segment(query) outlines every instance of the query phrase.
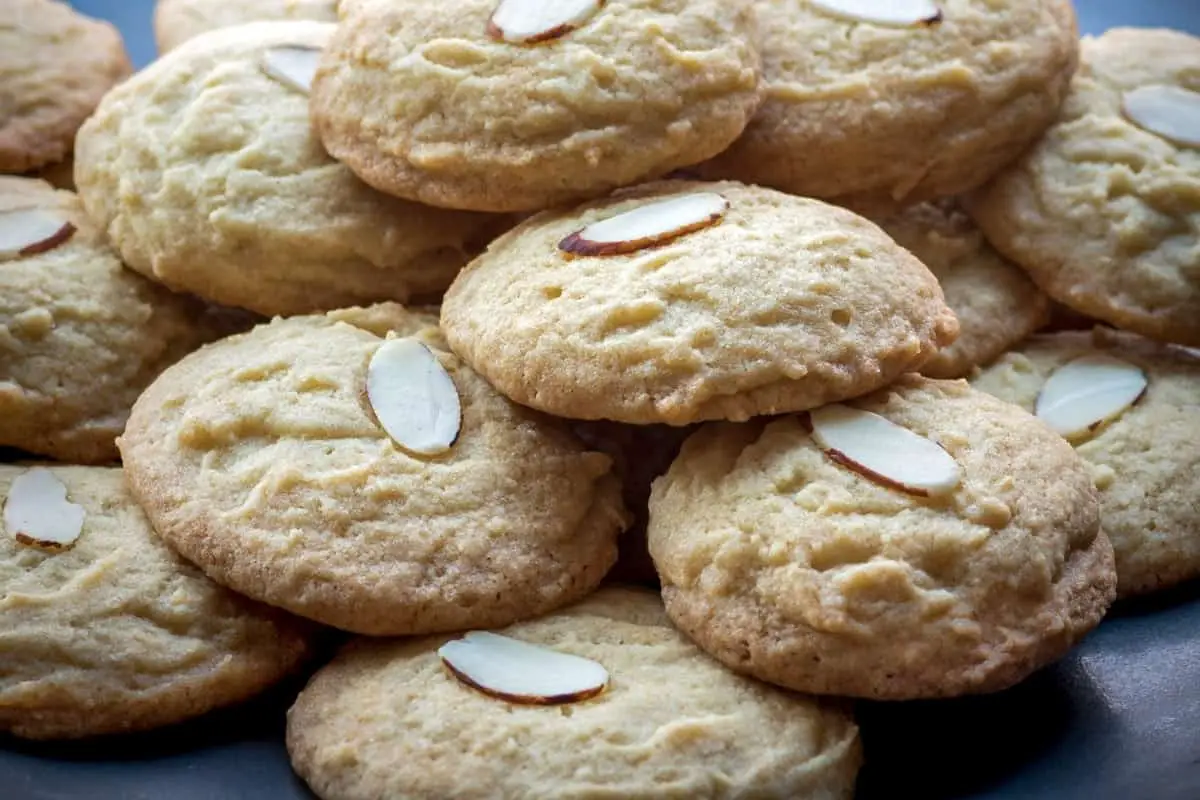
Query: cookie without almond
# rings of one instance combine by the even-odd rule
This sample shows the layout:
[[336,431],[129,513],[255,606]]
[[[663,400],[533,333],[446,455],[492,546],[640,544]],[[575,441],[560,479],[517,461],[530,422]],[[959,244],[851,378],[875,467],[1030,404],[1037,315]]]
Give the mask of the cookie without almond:
[[[734,419],[799,410],[869,392],[924,364],[957,336],[958,325],[930,271],[871,222],[843,209],[770,190],[733,183],[666,181],[628,189],[580,207],[537,214],[498,240],[460,274],[444,299],[441,322],[452,348],[503,393],[520,403],[568,418],[682,425],[706,419]],[[592,241],[619,235],[619,217],[635,241]],[[651,231],[663,218],[671,234],[657,237]]]
[[[176,723],[254,696],[293,671],[311,652],[315,627],[222,588],[166,548],[128,492],[120,469],[100,467],[37,467],[66,490],[66,501],[80,507],[83,528],[70,548],[53,554],[19,543],[5,526],[31,468],[0,465],[0,501],[6,513],[0,524],[0,696],[0,730],[33,739],[72,738],[144,730]],[[37,500],[38,511],[53,512],[46,500]]]
[[289,712],[287,742],[293,766],[320,797],[342,800],[374,800],[378,798],[547,798],[598,796],[650,798],[702,797],[715,798],[760,797],[850,799],[861,758],[857,727],[840,706],[775,689],[733,674],[708,658],[670,625],[656,596],[649,592],[610,587],[567,609],[502,631],[505,636],[598,662],[610,673],[607,690],[587,701],[558,706],[514,704],[485,695],[459,682],[440,662],[437,651],[447,637],[400,641],[356,640],[312,680]]
[[153,22],[155,39],[160,55],[201,34],[214,30],[262,20],[336,22],[338,0],[156,0]]
[[[120,446],[131,487],[162,537],[216,580],[246,595],[336,627],[373,635],[403,635],[501,625],[550,611],[590,593],[615,561],[617,537],[627,522],[609,457],[587,449],[561,422],[511,404],[446,349],[432,317],[389,305],[277,320],[199,351],[162,375],[138,400]],[[382,427],[407,406],[412,420],[441,420],[451,409],[420,406],[415,390],[448,385],[458,395],[459,427],[449,446],[425,455],[404,449]],[[433,355],[407,382],[385,382],[382,396],[370,390],[367,379],[389,332]]]
[[868,477],[860,452],[826,453],[817,443],[816,413],[705,426],[688,440],[668,473],[655,482],[650,502],[649,540],[670,618],[706,651],[733,669],[801,692],[882,699],[933,698],[1002,690],[1063,655],[1099,622],[1116,594],[1112,547],[1100,528],[1100,502],[1086,464],[1062,438],[1024,411],[957,382],[907,376],[884,390],[848,404],[881,416],[958,466],[957,483],[946,493],[920,497],[911,490],[921,460],[879,437],[865,440],[900,465],[891,475]]

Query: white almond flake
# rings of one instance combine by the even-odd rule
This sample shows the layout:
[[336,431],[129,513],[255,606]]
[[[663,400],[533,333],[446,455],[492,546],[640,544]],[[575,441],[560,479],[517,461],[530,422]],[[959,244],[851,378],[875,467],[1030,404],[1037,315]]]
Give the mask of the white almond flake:
[[317,68],[321,53],[319,48],[298,45],[273,47],[264,52],[261,62],[261,68],[265,74],[289,87],[305,94],[309,94]]
[[23,472],[12,481],[4,508],[4,521],[6,532],[21,544],[53,552],[64,550],[74,544],[81,534],[85,515],[83,507],[68,501],[66,487],[50,470],[38,467]]
[[901,27],[933,25],[941,20],[942,12],[933,0],[809,0],[814,7],[841,18],[856,22],[863,22],[881,25]]
[[515,703],[545,705],[585,700],[602,692],[608,684],[609,674],[602,665],[590,659],[560,652],[490,632],[468,632],[463,638],[448,642],[439,649],[438,654],[447,667],[459,680],[487,694]]
[[603,6],[605,0],[501,0],[495,9],[488,23],[488,34],[495,39],[517,44],[533,44],[552,40],[582,26]]
[[1200,93],[1169,85],[1150,85],[1126,92],[1123,96],[1123,110],[1127,118],[1139,126],[1178,145],[1191,148],[1200,148]]
[[75,231],[74,225],[63,215],[53,210],[41,208],[22,208],[0,212],[0,261],[12,260],[50,250],[68,240]]
[[658,200],[591,224],[563,239],[558,246],[560,250],[576,255],[612,255],[625,254],[646,248],[663,244],[717,223],[723,218],[729,207],[728,201],[718,193],[700,192]]
[[457,439],[461,424],[461,403],[455,384],[432,351],[416,339],[396,338],[385,341],[374,353],[368,366],[367,383],[367,396],[381,426],[396,443],[410,452],[426,455],[434,455],[448,451]]
[[813,440],[832,460],[866,477],[886,486],[919,496],[943,495],[954,491],[961,481],[961,470],[954,458],[936,443],[871,412],[839,404],[832,404],[810,411]]
[[1094,430],[1099,425],[1120,415],[1142,395],[1147,386],[1146,375],[1137,366],[1106,354],[1084,355],[1067,363],[1055,371],[1045,383],[1036,401],[1035,414],[1064,437],[1072,438]]

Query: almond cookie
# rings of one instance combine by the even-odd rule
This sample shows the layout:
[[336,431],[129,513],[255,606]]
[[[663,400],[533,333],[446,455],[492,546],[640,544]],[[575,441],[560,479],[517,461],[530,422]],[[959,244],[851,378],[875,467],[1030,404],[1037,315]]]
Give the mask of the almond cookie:
[[306,623],[222,589],[163,545],[126,489],[120,469],[100,467],[19,467],[0,465],[0,500],[3,504],[0,568],[0,730],[34,739],[71,738],[148,729],[178,722],[251,697],[287,675],[309,654],[313,628]]
[[336,22],[338,0],[158,0],[155,6],[153,22],[155,40],[160,54],[165,53],[197,35],[218,29],[261,20],[287,21],[304,20],[323,22]]
[[1102,519],[1115,553],[1119,595],[1127,596],[1160,589],[1200,575],[1200,438],[1200,359],[1193,353],[1101,327],[1091,332],[1067,332],[1033,338],[980,375],[974,383],[977,388],[1035,412],[1067,436],[1090,466],[1100,494]]
[[460,0],[452,5],[413,0],[362,0],[342,7],[343,19],[321,62],[313,88],[313,118],[328,151],[379,190],[431,205],[487,211],[525,211],[598,195],[714,156],[737,138],[758,105],[758,54],[752,43],[755,31],[751,0],[578,0],[550,4],[516,0]]
[[650,504],[649,542],[671,619],[709,653],[736,670],[798,691],[883,699],[932,698],[1001,690],[1061,656],[1101,619],[1116,593],[1112,546],[1100,529],[1099,500],[1087,466],[1062,438],[1022,410],[956,382],[907,376],[883,391],[847,404],[745,425],[709,424],[689,439],[667,474],[654,483]]
[[1200,38],[1168,30],[1113,29],[1101,37],[1083,39],[1081,68],[1073,83],[1060,120],[1034,148],[968,202],[968,208],[996,248],[1028,270],[1033,279],[1052,298],[1088,316],[1152,338],[1200,346]]
[[878,224],[901,245],[918,257],[938,279],[949,306],[959,320],[960,332],[958,339],[921,367],[921,373],[934,378],[963,378],[974,368],[988,363],[1047,323],[1051,317],[1049,300],[1018,267],[1007,261],[988,245],[981,233],[954,200],[916,205],[898,214],[879,220]]
[[521,403],[564,417],[679,425],[707,419],[734,419],[799,410],[872,391],[917,368],[955,339],[958,327],[933,274],[871,222],[834,206],[742,184],[667,181],[626,190],[579,208],[538,214],[495,242],[456,279],[442,306],[442,324],[452,348],[503,393]]
[[625,516],[609,457],[586,449],[561,423],[509,403],[443,347],[434,319],[386,305],[272,322],[199,351],[162,375],[138,401],[120,445],[131,486],[161,536],[216,580],[244,594],[339,628],[374,635],[401,635],[494,626],[550,611],[592,591],[612,565]]
[[[507,629],[498,636],[471,634],[454,642],[442,637],[397,642],[362,640],[353,642],[311,681],[288,714],[287,743],[293,766],[318,795],[329,800],[395,800],[454,797],[463,800],[579,798],[732,798],[850,800],[861,759],[857,727],[842,708],[736,676],[711,660],[672,628],[656,596],[646,591],[609,587],[570,609]],[[486,685],[496,664],[519,666],[529,697],[491,696],[467,684],[451,670]],[[589,699],[549,705],[542,695],[562,688],[564,678],[592,695]],[[490,662],[470,669],[480,654]]]
[[76,13],[69,4],[52,0],[4,0],[0,9],[0,172],[21,173],[63,160],[71,154],[76,131],[111,87],[132,71],[120,34],[111,24]]
[[1029,146],[1054,119],[1077,61],[1076,19],[1069,0],[914,0],[902,3],[843,0],[758,0],[765,100],[744,134],[731,148],[701,169],[707,175],[772,186],[796,194],[832,199],[845,206],[880,209],[956,194],[978,186]]
[[0,176],[0,444],[75,463],[104,463],[117,459],[115,438],[122,430],[133,402],[158,373],[187,353],[234,328],[237,321],[192,298],[174,294],[125,269],[83,213],[75,196],[35,179]]
[[376,193],[326,154],[309,127],[307,85],[318,52],[335,26],[316,22],[259,22],[205,33],[174,50],[110,93],[80,132],[76,151],[76,178],[82,202],[130,267],[173,288],[268,315],[304,313],[366,301],[441,293],[470,256],[485,245],[499,221],[491,216],[426,208]]

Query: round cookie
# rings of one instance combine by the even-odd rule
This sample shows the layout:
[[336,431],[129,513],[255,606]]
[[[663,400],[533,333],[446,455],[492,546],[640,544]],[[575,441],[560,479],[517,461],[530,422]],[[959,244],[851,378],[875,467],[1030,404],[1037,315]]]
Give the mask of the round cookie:
[[[851,403],[939,444],[957,462],[961,481],[947,493],[923,497],[871,478],[816,446],[806,415],[706,426],[690,438],[667,474],[654,483],[650,504],[649,542],[671,619],[706,651],[736,671],[804,692],[884,699],[945,697],[1004,689],[1062,655],[1100,621],[1116,592],[1112,547],[1100,528],[1099,502],[1086,465],[1062,438],[1020,409],[969,388],[965,383],[906,376],[886,390]],[[915,470],[916,458],[905,458],[904,468]]]
[[[0,464],[0,496],[6,515],[0,523],[0,676],[0,730],[33,739],[71,738],[148,729],[175,723],[251,697],[287,675],[309,654],[314,630],[306,623],[222,589],[163,545],[127,491],[119,468],[91,467],[26,468]],[[35,471],[66,490],[66,501],[82,508],[82,533],[69,549],[51,552],[20,543],[6,523],[17,504],[25,503]],[[50,504],[38,503],[49,518]]]
[[977,366],[986,364],[1046,324],[1050,318],[1049,300],[1019,268],[1004,259],[987,244],[981,233],[954,200],[917,205],[878,221],[879,226],[923,262],[937,278],[945,295],[946,302],[959,320],[961,334],[953,344],[939,352],[921,367],[921,373],[934,378],[957,378],[966,376]]
[[[386,305],[276,321],[202,350],[165,372],[138,401],[120,445],[131,486],[162,537],[216,580],[247,595],[336,627],[373,635],[402,635],[495,626],[553,610],[592,591],[615,561],[617,538],[626,520],[609,457],[588,450],[560,423],[509,403],[443,347],[433,318]],[[461,427],[449,452],[421,456],[402,449],[385,433],[366,387],[369,364],[390,330],[426,343],[449,374],[461,402]]]
[[765,686],[729,672],[703,654],[671,627],[657,598],[649,591],[609,588],[568,609],[503,631],[506,636],[600,662],[610,673],[608,689],[593,699],[562,706],[516,704],[490,697],[459,682],[440,662],[436,651],[446,637],[394,642],[361,640],[352,643],[310,682],[288,714],[287,745],[294,767],[318,795],[329,800],[362,800],[449,797],[465,800],[502,797],[740,798],[851,799],[861,758],[857,727],[838,706]]
[[159,53],[163,54],[195,36],[214,30],[260,20],[336,22],[338,0],[157,0],[153,20],[154,34]]
[[759,103],[755,26],[751,0],[593,0],[590,12],[560,34],[531,45],[504,40],[497,19],[514,31],[517,23],[501,6],[531,5],[517,0],[460,0],[450,6],[417,0],[360,0],[342,7],[343,18],[317,72],[312,99],[313,118],[325,147],[367,182],[384,192],[433,205],[487,211],[526,211],[599,195],[615,188],[653,178],[717,154],[737,138]]
[[70,157],[76,132],[103,96],[112,87],[132,71],[120,34],[111,24],[76,13],[69,4],[52,0],[5,0],[0,5],[0,100],[0,172],[20,174]]
[[267,74],[263,60],[278,47],[320,48],[335,26],[316,22],[258,22],[203,34],[172,51],[110,93],[80,132],[76,147],[76,180],[83,203],[130,267],[173,288],[267,315],[290,315],[365,302],[441,293],[470,256],[482,248],[503,221],[491,216],[426,208],[376,193],[326,154],[310,128],[307,93]]
[[1077,61],[1077,29],[1070,0],[938,0],[941,16],[936,23],[891,27],[835,14],[808,0],[758,0],[765,100],[741,138],[729,149],[701,168],[704,175],[772,186],[795,194],[832,199],[841,205],[879,210],[960,193],[978,186],[1028,147],[1054,119]]
[[75,196],[35,179],[0,176],[0,227],[37,209],[75,226],[70,237],[47,250],[0,261],[0,444],[74,463],[102,463],[117,460],[116,440],[138,395],[165,367],[206,342],[232,331],[240,321],[187,296],[176,295],[126,269],[86,218]]
[[1032,411],[1048,378],[1060,367],[1082,356],[1104,354],[1141,368],[1148,382],[1145,394],[1115,419],[1075,443],[1077,452],[1090,464],[1100,497],[1103,526],[1114,547],[1120,597],[1164,588],[1200,575],[1200,439],[1200,360],[1195,353],[1099,327],[1092,332],[1067,332],[1033,338],[975,378],[974,387]]
[[1100,37],[1083,39],[1081,69],[1073,81],[1061,118],[1036,146],[966,203],[994,247],[1025,268],[1046,294],[1081,313],[1152,338],[1200,346],[1200,150],[1200,128],[1193,128],[1191,146],[1163,137],[1136,123],[1125,110],[1125,97],[1157,87],[1191,90],[1193,118],[1200,119],[1200,38],[1168,30],[1114,29]]
[[[636,187],[578,208],[538,214],[502,237],[458,276],[442,305],[442,326],[453,349],[500,390],[518,402],[564,417],[679,425],[707,419],[734,419],[799,410],[871,391],[920,366],[957,336],[957,324],[932,273],[873,224],[846,210],[770,190],[737,184],[670,181]],[[729,206],[716,222],[659,245],[611,255],[579,255],[563,250],[595,224],[632,211],[643,215],[663,202],[689,202],[697,196]]]

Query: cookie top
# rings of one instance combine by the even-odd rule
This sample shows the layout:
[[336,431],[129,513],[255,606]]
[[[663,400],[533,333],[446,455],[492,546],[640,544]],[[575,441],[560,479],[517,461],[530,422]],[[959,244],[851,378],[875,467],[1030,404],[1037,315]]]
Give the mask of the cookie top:
[[[5,517],[0,522],[0,618],[0,729],[29,739],[70,738],[147,729],[177,722],[251,697],[291,672],[309,653],[313,629],[309,625],[219,587],[163,544],[126,490],[120,469],[99,467],[19,467],[0,464],[0,495]],[[67,550],[49,551],[18,542],[9,522],[32,501],[45,521],[63,503],[73,504],[83,523],[78,538]],[[60,492],[51,503],[38,493],[38,485]]]
[[1024,272],[1001,256],[988,244],[979,230],[954,200],[917,205],[877,221],[887,233],[924,263],[937,278],[944,292],[947,304],[959,319],[960,331],[958,339],[923,365],[920,371],[930,378],[963,378],[976,366],[987,364],[1048,322],[1050,318],[1049,301]]
[[321,22],[336,22],[338,0],[156,0],[153,22],[155,39],[160,54],[173,49],[185,41],[208,31],[261,20],[305,20]]
[[1163,588],[1200,575],[1200,506],[1200,445],[1195,432],[1200,429],[1200,358],[1180,348],[1159,345],[1132,335],[1097,327],[1093,332],[1067,332],[1035,337],[1004,357],[974,380],[975,387],[1032,411],[1048,379],[1064,366],[1082,357],[1109,356],[1140,369],[1147,382],[1144,394],[1112,420],[1074,442],[1078,453],[1090,464],[1100,495],[1103,524],[1115,550],[1119,595],[1126,596]]
[[1178,112],[1200,118],[1200,38],[1169,30],[1114,29],[1098,38],[1083,39],[1082,62],[1059,120],[1033,149],[968,202],[968,208],[995,247],[1025,268],[1049,296],[1091,317],[1157,339],[1200,346],[1200,198],[1200,127],[1193,122],[1190,143],[1165,137],[1152,131],[1142,102],[1164,92]]
[[1077,30],[1070,0],[940,0],[928,4],[941,12],[936,22],[886,26],[825,9],[837,0],[758,0],[765,100],[741,139],[702,170],[708,175],[773,186],[800,195],[835,199],[839,204],[879,209],[955,194],[978,186],[1033,142],[1054,119],[1077,61]]
[[[957,325],[932,274],[872,223],[843,209],[765,189],[733,183],[667,181],[626,190],[578,208],[539,214],[499,239],[457,277],[442,306],[442,324],[452,348],[501,391],[518,402],[565,417],[679,425],[705,419],[733,419],[798,410],[870,391],[919,366],[956,337]],[[637,229],[648,216],[686,232],[640,248],[632,241],[602,245],[632,252],[592,255],[572,251],[601,220],[608,231],[626,211]],[[719,210],[695,225],[691,217],[671,217],[680,204],[717,204]],[[648,227],[626,235],[652,239]]]
[[[519,9],[537,5],[519,0],[463,0],[447,5],[415,0],[362,0],[342,7],[343,18],[317,72],[312,105],[314,120],[327,150],[380,190],[431,205],[492,211],[534,210],[603,193],[709,158],[728,146],[741,132],[760,101],[754,19],[751,0],[585,0],[542,10],[579,11],[574,20],[533,43],[508,41],[525,22]],[[524,32],[536,39],[537,29],[556,25],[557,17]]]
[[[947,492],[921,497],[899,487],[916,478],[918,458],[906,454],[892,484],[866,477],[864,447],[825,454],[810,432],[818,413],[738,424],[709,424],[691,437],[666,475],[655,482],[650,503],[649,541],[671,619],[711,654],[735,670],[804,692],[890,699],[941,697],[1005,689],[1059,656],[1099,622],[1115,594],[1112,547],[1100,529],[1099,501],[1086,464],[1062,438],[1022,410],[960,383],[907,376],[885,390],[850,403],[938,445],[957,464],[959,482]],[[892,439],[870,437],[865,447],[894,448]]]
[[52,0],[5,0],[0,5],[0,102],[0,172],[25,172],[69,157],[76,132],[103,96],[115,84],[132,71],[120,34],[112,25],[74,12],[69,4]]
[[293,766],[319,795],[354,800],[373,798],[514,798],[535,795],[546,797],[790,797],[851,798],[860,758],[857,727],[841,709],[739,677],[712,661],[670,626],[655,595],[646,591],[608,587],[569,609],[506,629],[505,636],[600,662],[611,675],[607,690],[590,700],[558,706],[516,704],[493,698],[459,682],[439,660],[437,650],[446,637],[394,642],[361,640],[354,642],[312,680],[289,713],[287,739]]
[[335,26],[316,22],[259,22],[205,33],[166,55],[111,92],[80,132],[76,151],[76,178],[82,200],[129,266],[171,287],[268,315],[304,313],[368,301],[440,293],[470,256],[485,245],[498,221],[494,217],[426,208],[376,193],[326,154],[309,126],[307,92],[269,74],[265,60],[289,48],[307,49],[310,63]]
[[[161,370],[203,343],[233,330],[238,321],[191,298],[174,294],[125,269],[84,214],[75,195],[56,190],[41,180],[0,176],[0,250],[5,250],[10,236],[40,241],[41,252],[0,255],[0,444],[70,462],[103,463],[117,459],[115,442],[137,397]],[[54,230],[54,219],[72,226],[65,239]]]
[[[433,319],[388,305],[276,321],[199,351],[162,375],[138,401],[120,446],[132,488],[163,538],[216,580],[250,596],[340,628],[374,635],[399,635],[500,625],[550,610],[581,597],[597,585],[616,559],[616,539],[626,520],[609,457],[588,450],[560,423],[509,403],[443,347]],[[403,449],[386,434],[367,386],[369,365],[388,332],[417,338],[431,348],[457,392],[462,414],[457,440],[441,455],[419,455]]]

